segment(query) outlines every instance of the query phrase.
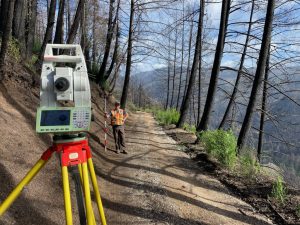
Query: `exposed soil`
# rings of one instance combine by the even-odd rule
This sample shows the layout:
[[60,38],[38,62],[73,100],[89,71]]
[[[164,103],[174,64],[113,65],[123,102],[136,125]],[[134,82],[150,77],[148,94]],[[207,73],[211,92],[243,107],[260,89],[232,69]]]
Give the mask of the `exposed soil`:
[[280,203],[272,198],[271,197],[272,187],[274,183],[274,179],[272,176],[268,176],[261,174],[257,176],[251,177],[242,176],[236,172],[232,172],[225,169],[214,160],[208,157],[201,145],[195,145],[196,136],[181,129],[176,129],[171,126],[165,128],[165,132],[171,137],[179,143],[186,146],[186,152],[198,165],[202,170],[203,173],[215,179],[217,179],[229,189],[231,193],[251,205],[255,210],[255,211],[265,215],[277,224],[300,224],[300,219],[296,211],[300,204],[300,190],[296,190],[290,187],[287,190],[288,195],[284,204]]

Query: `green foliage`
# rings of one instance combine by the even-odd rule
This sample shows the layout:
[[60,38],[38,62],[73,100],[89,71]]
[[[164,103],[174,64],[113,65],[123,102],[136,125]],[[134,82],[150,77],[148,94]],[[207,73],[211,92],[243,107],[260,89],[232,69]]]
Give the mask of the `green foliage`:
[[297,205],[296,208],[296,214],[299,218],[300,216],[300,205]]
[[243,154],[245,155],[240,156],[239,160],[240,164],[239,173],[240,173],[248,178],[252,178],[259,174],[261,170],[260,164],[259,163],[255,157],[249,153]]
[[92,74],[96,74],[95,75],[99,73],[100,67],[97,63],[92,62],[91,65],[91,69],[90,73]]
[[21,57],[20,52],[19,45],[17,40],[13,38],[11,38],[9,42],[8,48],[9,54],[15,61],[15,62],[19,62],[21,61]]
[[34,43],[32,51],[33,53],[38,55],[39,54],[41,50],[42,44],[39,40],[36,40]]
[[196,132],[196,126],[195,125],[191,125],[187,123],[184,123],[183,128],[185,130],[192,133],[196,134],[197,130]]
[[157,121],[162,125],[178,124],[176,123],[178,122],[180,115],[180,113],[174,109],[175,108],[165,110],[157,109],[156,110],[155,108],[150,110],[154,115]]
[[235,136],[232,131],[217,130],[213,130],[211,131],[205,131],[200,134],[200,139],[204,145],[208,154],[214,157],[222,164],[230,169],[234,167],[237,160],[236,151],[237,145],[237,141]]
[[135,104],[130,101],[128,101],[126,107],[127,108],[131,111],[138,111],[139,109]]
[[273,185],[271,196],[281,203],[283,204],[285,201],[287,197],[287,190],[283,182],[283,181],[282,177],[279,176],[276,181]]

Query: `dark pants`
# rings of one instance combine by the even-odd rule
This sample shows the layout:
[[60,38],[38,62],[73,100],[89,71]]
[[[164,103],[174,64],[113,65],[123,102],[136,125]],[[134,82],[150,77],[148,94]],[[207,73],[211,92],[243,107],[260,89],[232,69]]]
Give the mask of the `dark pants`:
[[124,151],[126,150],[125,139],[125,135],[124,126],[120,125],[122,126],[115,125],[111,127],[113,127],[113,133],[115,142],[116,150]]

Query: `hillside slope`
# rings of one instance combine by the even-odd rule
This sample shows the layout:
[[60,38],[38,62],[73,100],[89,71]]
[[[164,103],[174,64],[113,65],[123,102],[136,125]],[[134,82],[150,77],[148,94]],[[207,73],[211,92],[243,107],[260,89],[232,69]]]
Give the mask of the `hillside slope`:
[[[106,153],[103,148],[103,102],[99,95],[99,91],[95,84],[92,84],[93,102],[95,117],[90,134],[90,143],[94,156],[95,167],[107,217],[108,224],[177,224],[273,224],[264,217],[255,213],[251,206],[231,195],[229,191],[216,179],[202,174],[196,163],[190,160],[174,141],[165,134],[149,113],[131,113],[126,130],[129,155],[117,155],[114,151],[111,132],[109,134],[109,147]],[[36,135],[35,130],[35,112],[38,101],[38,87],[32,87],[33,82],[30,78],[30,74],[18,75],[1,86],[0,99],[1,108],[0,113],[1,126],[0,167],[0,203],[6,197],[13,188],[39,158],[42,153],[51,143],[51,135]],[[54,156],[41,172],[31,183],[12,206],[0,220],[0,224],[36,224],[53,225],[64,224],[64,208],[60,168],[58,159]],[[77,211],[73,192],[72,199],[73,204],[74,224],[78,224]],[[73,191],[74,187],[71,181]]]

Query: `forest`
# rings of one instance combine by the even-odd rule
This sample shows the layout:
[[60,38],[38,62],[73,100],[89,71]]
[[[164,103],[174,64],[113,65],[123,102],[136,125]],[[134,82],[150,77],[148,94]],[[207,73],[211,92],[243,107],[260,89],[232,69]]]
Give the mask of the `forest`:
[[165,112],[176,111],[178,118],[172,122],[176,127],[191,130],[197,135],[197,143],[201,142],[201,135],[207,131],[218,130],[232,132],[236,139],[236,155],[251,154],[262,165],[273,165],[281,171],[285,181],[295,187],[300,188],[300,0],[159,0],[1,0],[0,11],[0,29],[1,39],[0,62],[0,82],[13,78],[7,66],[12,57],[15,64],[21,64],[34,74],[40,74],[45,50],[47,43],[62,44],[80,44],[84,54],[90,80],[106,93],[119,99],[123,109],[154,112],[159,110]]

